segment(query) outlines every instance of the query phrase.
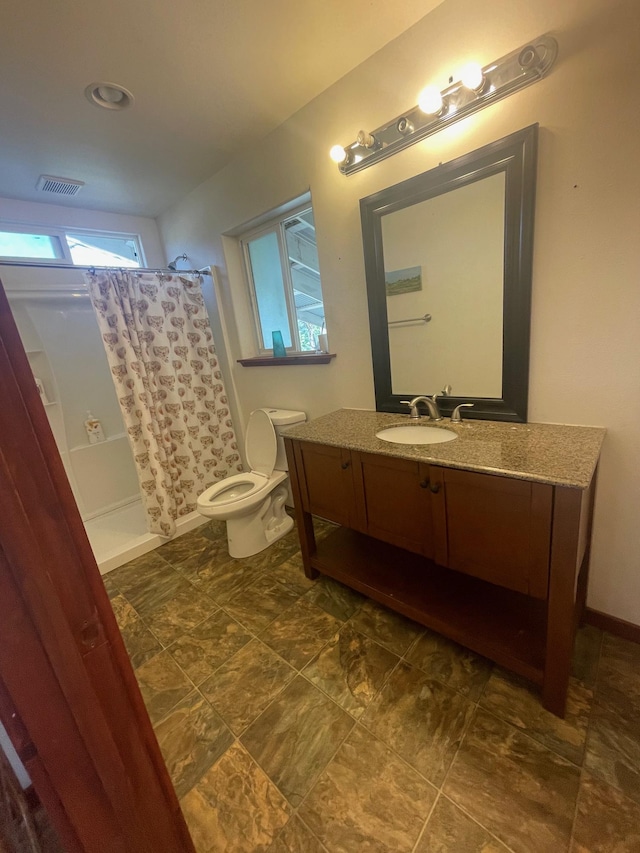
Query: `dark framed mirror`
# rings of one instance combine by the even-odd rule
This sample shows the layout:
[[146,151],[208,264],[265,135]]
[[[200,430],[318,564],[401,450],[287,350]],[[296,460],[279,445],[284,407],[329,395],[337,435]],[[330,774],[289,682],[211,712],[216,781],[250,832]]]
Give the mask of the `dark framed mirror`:
[[522,422],[527,420],[532,256],[538,127],[537,123],[447,163],[360,200],[377,411],[406,413],[409,409],[401,401],[438,392],[447,385],[452,385],[451,396],[438,398],[441,411],[447,416],[458,403],[469,402],[475,406],[464,410],[465,417]]

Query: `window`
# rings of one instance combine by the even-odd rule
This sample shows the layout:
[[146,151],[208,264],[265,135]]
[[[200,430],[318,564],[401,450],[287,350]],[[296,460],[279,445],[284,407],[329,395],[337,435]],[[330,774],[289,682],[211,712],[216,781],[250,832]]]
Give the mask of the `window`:
[[20,259],[53,260],[65,260],[65,255],[63,243],[59,235],[55,233],[49,233],[38,228],[31,228],[27,231],[17,230],[8,225],[0,224],[0,256],[10,258]]
[[18,261],[29,261],[92,266],[140,267],[144,263],[138,236],[127,234],[48,228],[0,223],[0,257]]
[[74,265],[85,265],[131,267],[141,267],[137,237],[112,234],[96,234],[76,232],[72,233],[66,232],[65,236]]
[[294,352],[315,352],[318,348],[318,336],[324,332],[324,310],[317,251],[315,228],[312,208],[307,205],[274,220],[240,237],[254,310],[259,350],[264,353],[272,349],[272,332],[281,331],[286,349]]

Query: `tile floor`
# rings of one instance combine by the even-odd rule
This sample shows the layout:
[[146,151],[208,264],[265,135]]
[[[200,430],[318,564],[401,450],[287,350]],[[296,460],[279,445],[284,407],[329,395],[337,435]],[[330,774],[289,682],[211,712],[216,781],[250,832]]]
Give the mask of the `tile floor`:
[[[223,524],[212,522],[107,575],[105,581],[159,741],[199,853],[410,853],[626,853],[640,850],[640,647],[586,627],[579,632],[566,719],[561,720],[542,710],[536,691],[523,681],[330,580],[309,581],[303,575],[295,530],[262,554],[240,561],[228,557]],[[317,535],[325,535],[330,526],[319,521]]]

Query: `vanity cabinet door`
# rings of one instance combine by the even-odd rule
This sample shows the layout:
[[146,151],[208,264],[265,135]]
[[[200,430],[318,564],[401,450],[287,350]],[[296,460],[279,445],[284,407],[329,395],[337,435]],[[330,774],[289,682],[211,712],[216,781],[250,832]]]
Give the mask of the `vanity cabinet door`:
[[448,567],[483,579],[492,583],[542,599],[546,598],[548,588],[553,486],[510,478],[457,470],[431,467],[432,496],[438,543],[441,553],[445,553]]
[[433,557],[433,533],[429,484],[429,466],[410,460],[362,453],[357,455],[357,463],[354,470],[354,477],[362,480],[357,492],[363,495],[367,534],[413,552]]
[[302,463],[303,482],[301,484],[303,507],[305,511],[342,525],[360,529],[354,491],[352,456],[350,451],[342,448],[312,443],[298,442],[299,459]]

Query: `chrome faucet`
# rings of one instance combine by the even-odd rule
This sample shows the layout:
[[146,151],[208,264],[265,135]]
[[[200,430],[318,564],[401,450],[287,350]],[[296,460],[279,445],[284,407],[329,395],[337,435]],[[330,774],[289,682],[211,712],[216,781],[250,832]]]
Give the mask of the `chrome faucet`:
[[438,421],[442,420],[442,418],[434,395],[433,397],[422,396],[418,396],[409,401],[401,401],[402,403],[410,406],[410,413],[409,417],[412,419],[419,419],[420,417],[418,406],[421,402],[425,403],[428,409],[429,417],[433,420]]
[[432,396],[418,396],[409,401],[399,401],[403,404],[410,406],[410,413],[409,417],[412,419],[419,419],[420,417],[418,406],[421,402],[427,406],[429,418],[435,421],[440,421],[443,419],[438,406],[437,401],[437,396],[450,396],[452,388],[451,385],[446,385],[440,394],[437,393]]

